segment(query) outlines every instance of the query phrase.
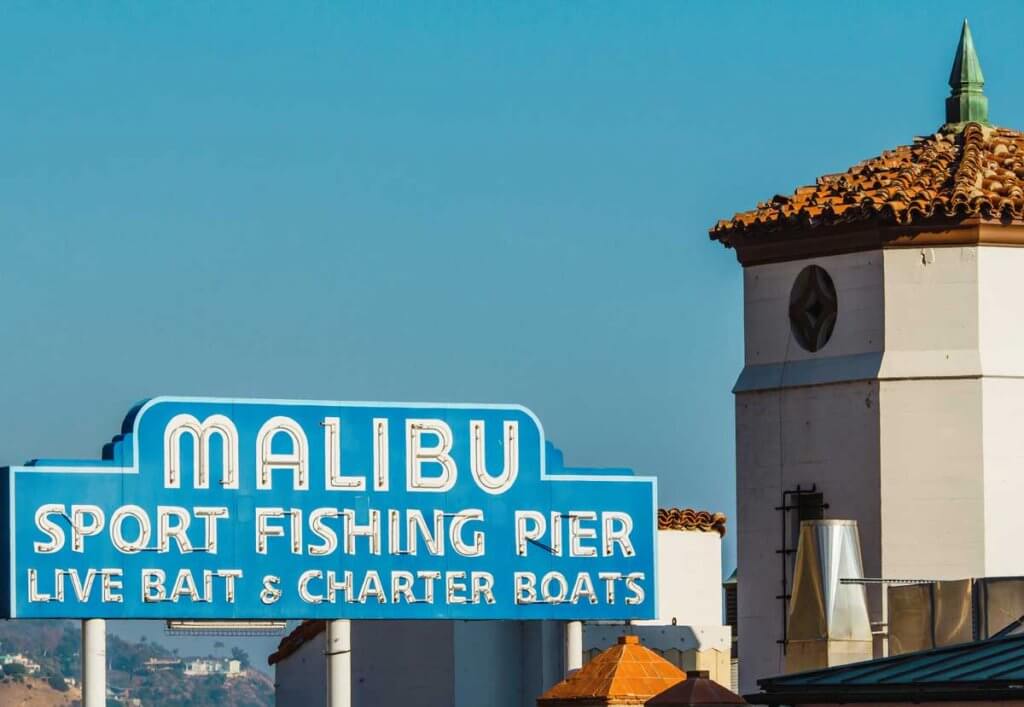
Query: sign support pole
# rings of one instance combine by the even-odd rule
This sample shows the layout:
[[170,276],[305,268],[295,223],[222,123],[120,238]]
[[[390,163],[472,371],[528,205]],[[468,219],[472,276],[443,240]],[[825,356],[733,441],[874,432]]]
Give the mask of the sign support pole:
[[327,645],[326,649],[327,667],[327,707],[351,707],[352,703],[351,674],[351,620],[332,620],[327,622]]
[[104,619],[86,619],[81,622],[82,626],[82,643],[81,650],[83,707],[105,707],[106,703],[106,624]]
[[581,621],[569,621],[565,623],[565,653],[564,660],[566,677],[582,668],[583,664],[583,630]]

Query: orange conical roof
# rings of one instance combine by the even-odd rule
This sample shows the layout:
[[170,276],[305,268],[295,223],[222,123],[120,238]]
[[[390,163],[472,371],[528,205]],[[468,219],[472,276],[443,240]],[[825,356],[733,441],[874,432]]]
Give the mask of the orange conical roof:
[[686,679],[685,673],[660,656],[640,644],[637,636],[621,636],[617,644],[603,652],[565,680],[559,683],[538,698],[538,704],[542,707],[553,707],[564,703],[597,705],[620,704],[642,704],[651,697]]

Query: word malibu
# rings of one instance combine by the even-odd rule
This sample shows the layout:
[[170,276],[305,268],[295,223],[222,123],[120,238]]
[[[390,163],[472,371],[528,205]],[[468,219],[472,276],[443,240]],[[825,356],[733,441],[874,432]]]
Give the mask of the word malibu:
[[[487,549],[486,517],[483,508],[442,509],[349,508],[342,504],[315,508],[255,507],[253,547],[258,556],[282,552],[315,558],[366,553],[370,555],[484,557]],[[88,545],[107,539],[119,553],[218,553],[222,531],[232,520],[228,505],[179,506],[162,504],[151,511],[133,503],[120,506],[108,513],[95,504],[51,504],[39,505],[34,519],[41,538],[32,545],[36,553],[85,552]],[[447,603],[494,603],[494,576],[486,571],[391,570],[387,572],[309,569],[300,574],[294,590],[304,603],[434,603],[437,594]],[[531,550],[575,558],[633,557],[632,520],[628,512],[561,509],[547,513],[531,510],[514,510],[514,556],[526,557]],[[220,488],[236,491],[240,486],[238,431],[230,418],[214,414],[201,421],[190,414],[173,416],[164,430],[163,488],[182,488],[184,439],[191,441],[192,488],[211,488],[213,438],[220,439]],[[553,570],[540,576],[530,572],[513,572],[515,603],[616,602],[616,591],[621,586],[626,604],[643,603],[645,573],[579,572],[572,577]],[[461,474],[452,452],[456,434],[445,420],[405,419],[404,489],[411,493],[445,493],[456,486]],[[310,444],[304,428],[290,417],[275,416],[264,422],[255,439],[255,488],[272,492],[275,475],[290,474],[292,491],[310,491]],[[323,489],[329,492],[386,493],[390,488],[389,421],[383,417],[372,420],[372,467],[367,474],[346,474],[341,463],[341,419],[323,417]],[[142,601],[211,601],[215,591],[232,604],[241,570],[206,570],[196,577],[188,568],[169,579],[163,569],[143,569],[140,584]],[[518,422],[503,421],[503,461],[500,473],[490,473],[485,456],[486,426],[481,419],[469,421],[469,477],[480,491],[498,497],[513,488],[519,473]],[[28,571],[33,601],[64,601],[64,575],[69,575],[76,599],[87,602],[90,583],[98,576],[105,601],[119,601],[121,570],[90,570],[83,580],[74,570],[57,570],[51,594],[40,593],[37,573]],[[267,605],[276,602],[285,590],[278,575],[266,574],[259,583],[260,600]]]

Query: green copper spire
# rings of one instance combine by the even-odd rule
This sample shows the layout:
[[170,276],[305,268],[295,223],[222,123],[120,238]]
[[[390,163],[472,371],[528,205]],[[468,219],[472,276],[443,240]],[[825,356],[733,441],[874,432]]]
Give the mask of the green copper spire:
[[969,122],[977,122],[988,126],[988,99],[983,93],[984,79],[968,23],[965,18],[949,81],[952,90],[950,97],[946,99],[946,127],[957,127]]

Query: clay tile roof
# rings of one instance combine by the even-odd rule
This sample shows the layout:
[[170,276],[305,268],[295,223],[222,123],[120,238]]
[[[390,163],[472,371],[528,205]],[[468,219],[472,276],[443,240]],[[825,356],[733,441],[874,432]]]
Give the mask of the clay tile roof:
[[618,643],[600,654],[564,681],[560,682],[537,699],[539,706],[551,706],[565,704],[586,705],[617,704],[642,704],[649,698],[686,679],[685,673],[660,656],[640,644],[637,636],[621,636]]
[[744,705],[748,703],[740,696],[708,678],[708,671],[686,671],[687,679],[671,687],[649,700],[646,705],[666,707],[687,707],[729,705]]
[[778,195],[750,210],[718,222],[710,231],[711,238],[729,245],[734,236],[751,236],[784,229],[813,230],[850,224],[881,225],[948,224],[972,218],[1004,223],[1024,223],[1024,133],[1014,130],[969,123],[960,130],[949,130],[918,138],[911,145],[901,146],[858,164],[841,173],[822,176],[812,185],[797,188],[791,196]]
[[308,641],[314,638],[326,629],[326,622],[322,620],[305,620],[279,642],[278,649],[268,657],[268,664],[273,665],[290,656]]
[[721,537],[725,535],[727,518],[723,513],[696,510],[688,508],[667,508],[658,510],[658,530],[678,530],[712,532],[718,532]]

